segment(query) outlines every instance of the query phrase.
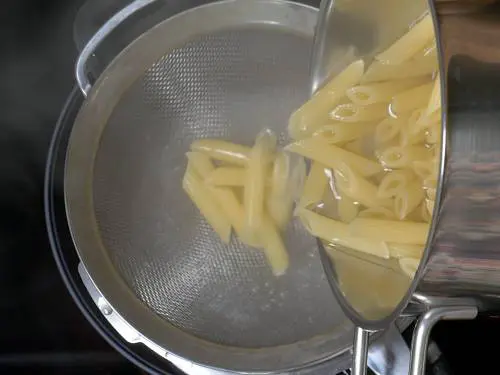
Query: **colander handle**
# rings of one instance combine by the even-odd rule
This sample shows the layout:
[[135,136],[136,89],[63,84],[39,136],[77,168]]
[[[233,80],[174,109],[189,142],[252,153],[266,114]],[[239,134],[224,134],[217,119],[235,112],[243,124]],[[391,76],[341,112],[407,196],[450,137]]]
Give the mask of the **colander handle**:
[[[445,307],[436,307],[430,309],[420,316],[414,331],[412,341],[409,375],[424,375],[426,361],[427,349],[430,333],[435,324],[441,320],[466,320],[473,319],[477,316],[478,310],[476,306],[449,306]],[[363,329],[358,327],[355,332],[352,375],[366,375],[367,365],[368,341],[369,331]]]
[[92,85],[88,76],[87,65],[88,61],[94,54],[97,48],[105,38],[125,20],[133,14],[157,0],[136,0],[118,12],[112,17],[95,33],[82,50],[77,60],[75,70],[76,80],[78,85],[84,96],[87,96],[91,89]]

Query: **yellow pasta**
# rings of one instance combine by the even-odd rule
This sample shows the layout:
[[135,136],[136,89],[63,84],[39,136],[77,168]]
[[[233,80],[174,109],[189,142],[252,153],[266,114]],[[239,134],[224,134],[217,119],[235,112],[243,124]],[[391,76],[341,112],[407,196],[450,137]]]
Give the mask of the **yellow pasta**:
[[427,206],[424,201],[419,207],[420,218],[425,222],[430,223],[432,218],[432,216],[430,212],[428,211]]
[[358,202],[362,205],[368,207],[381,207],[379,206],[389,207],[392,202],[388,199],[382,199],[377,196],[377,186],[361,176],[348,166],[344,164],[339,169],[335,171],[335,183],[337,188],[355,202]]
[[296,153],[312,160],[317,161],[329,168],[337,169],[343,162],[355,168],[357,172],[364,176],[370,176],[378,173],[383,170],[382,166],[378,163],[333,145],[331,145],[318,138],[309,138],[291,144],[286,147],[286,150]]
[[435,176],[437,173],[437,162],[434,157],[433,159],[421,160],[417,160],[412,162],[412,168],[415,173],[418,177],[423,180],[429,177],[430,176]]
[[376,60],[393,65],[399,64],[410,59],[434,39],[434,31],[432,18],[430,14],[427,14],[426,16],[411,28],[409,32],[404,35],[388,48],[388,49],[376,56]]
[[385,219],[394,220],[396,219],[396,216],[393,210],[385,207],[380,207],[370,208],[360,211],[358,217],[363,218]]
[[431,155],[429,150],[424,146],[409,146],[405,147],[397,146],[393,146],[395,147],[390,147],[384,150],[380,153],[379,158],[380,162],[387,168],[407,168],[411,167],[414,160],[423,160],[428,159]]
[[186,155],[188,159],[188,163],[191,168],[203,179],[204,179],[214,171],[214,165],[210,159],[207,155],[200,152],[187,152]]
[[309,210],[304,209],[300,211],[300,217],[307,230],[313,235],[329,243],[342,246],[351,249],[385,258],[389,258],[389,250],[384,241],[373,241],[360,237],[351,235],[349,229],[349,225],[326,217]]
[[432,91],[433,87],[433,83],[428,83],[408,90],[398,94],[394,96],[390,104],[390,111],[393,115],[397,116],[400,114],[412,111],[417,109],[423,107],[428,104],[428,98]]
[[363,218],[357,218],[349,224],[349,228],[351,235],[378,241],[390,242],[406,244],[421,245],[425,245],[427,240],[428,232],[428,223],[419,223],[419,222],[386,220]]
[[388,103],[396,94],[414,87],[419,86],[425,83],[426,79],[421,77],[413,78],[366,84],[355,86],[347,90],[346,93],[347,97],[356,105],[369,105],[377,103]]
[[291,115],[289,122],[288,129],[290,137],[297,140],[304,138],[312,134],[318,127],[322,125],[323,116],[342,100],[347,89],[358,83],[361,78],[364,71],[364,63],[361,59],[351,64],[319,90],[305,103]]
[[407,121],[407,117],[403,116],[397,117],[399,118],[388,117],[383,120],[376,126],[375,135],[375,141],[376,145],[381,145],[386,144],[391,141],[395,139],[405,125]]
[[358,139],[374,131],[376,125],[373,123],[344,123],[340,122],[326,125],[320,128],[313,136],[322,138],[326,142],[330,144],[339,144],[344,143]]
[[400,140],[402,146],[406,146],[411,145],[422,143],[425,141],[425,133],[427,129],[427,125],[425,125],[419,121],[423,114],[424,110],[420,108],[413,111],[408,118],[406,125],[402,127]]
[[214,159],[238,165],[246,165],[249,158],[250,148],[248,147],[217,139],[203,139],[194,141],[191,145],[191,150],[201,152],[209,156]]
[[350,223],[354,218],[358,216],[359,209],[359,205],[346,195],[341,194],[341,195],[337,201],[337,206],[338,216],[340,220],[345,223]]
[[205,178],[205,182],[209,185],[215,186],[236,187],[240,187],[245,185],[246,168],[236,167],[219,167],[214,170]]
[[211,193],[204,184],[202,178],[196,173],[194,169],[188,165],[182,183],[183,188],[193,202],[207,221],[219,236],[222,241],[229,244],[231,232],[231,225],[229,220],[224,214]]
[[280,229],[284,229],[289,221],[292,215],[293,198],[292,197],[289,185],[290,169],[290,155],[284,152],[279,152],[274,162],[270,188],[266,200],[268,212],[273,220]]
[[396,258],[413,258],[420,259],[423,254],[424,247],[420,245],[414,245],[395,243],[387,243],[388,249],[389,247],[390,256]]
[[384,104],[374,104],[366,106],[361,106],[351,103],[345,104],[340,104],[330,112],[330,118],[337,121],[352,123],[353,122],[358,122],[379,121],[387,116],[387,106]]
[[297,206],[297,210],[300,210],[302,208],[307,208],[316,204],[321,201],[327,187],[329,181],[325,170],[327,168],[320,163],[314,161],[311,165],[309,173],[306,179],[302,193],[299,202]]
[[441,127],[439,123],[435,123],[430,126],[429,127],[426,132],[425,137],[427,143],[432,145],[441,143],[442,135],[442,131]]
[[244,190],[244,197],[245,221],[249,236],[255,235],[261,226],[264,214],[265,194],[265,190],[267,171],[269,161],[275,150],[277,141],[275,136],[269,132],[263,130],[257,137],[254,146],[251,150],[247,164],[246,175],[246,180]]
[[427,116],[430,116],[441,108],[441,87],[440,74],[438,73],[435,78],[432,92],[427,106],[426,113]]
[[394,203],[394,209],[398,218],[401,220],[405,219],[408,215],[418,207],[423,200],[425,195],[424,191],[419,181],[415,181],[408,185],[403,189],[398,192],[395,198]]
[[405,190],[415,178],[415,174],[409,170],[398,170],[386,174],[381,181],[378,187],[377,192],[377,196],[380,198],[392,198],[396,196],[401,192]]
[[434,200],[436,199],[436,188],[428,188],[427,187],[426,192],[427,199]]
[[399,264],[402,270],[408,277],[412,278],[414,277],[419,265],[420,261],[419,259],[409,258],[402,258],[400,259],[399,260]]
[[280,276],[284,274],[289,266],[289,256],[286,250],[284,243],[276,226],[268,216],[267,214],[263,214],[263,222],[259,232],[259,239],[262,244],[262,249],[271,268],[275,276]]

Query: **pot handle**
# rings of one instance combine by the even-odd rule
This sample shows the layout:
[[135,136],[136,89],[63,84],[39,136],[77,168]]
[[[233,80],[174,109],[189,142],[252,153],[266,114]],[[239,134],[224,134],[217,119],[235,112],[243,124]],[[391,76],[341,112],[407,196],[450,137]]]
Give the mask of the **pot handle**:
[[[432,308],[427,311],[419,318],[413,334],[411,352],[410,366],[409,375],[424,375],[426,361],[427,349],[430,333],[435,324],[440,320],[464,320],[473,319],[477,316],[478,310],[476,306],[449,306],[445,307],[438,307]],[[369,331],[357,327],[355,332],[352,375],[366,375]]]
[[77,60],[75,70],[76,80],[79,87],[84,96],[87,96],[91,89],[92,85],[87,74],[87,61],[93,56],[95,51],[102,41],[125,20],[133,14],[157,0],[135,0],[112,17],[98,30],[85,46],[81,52]]

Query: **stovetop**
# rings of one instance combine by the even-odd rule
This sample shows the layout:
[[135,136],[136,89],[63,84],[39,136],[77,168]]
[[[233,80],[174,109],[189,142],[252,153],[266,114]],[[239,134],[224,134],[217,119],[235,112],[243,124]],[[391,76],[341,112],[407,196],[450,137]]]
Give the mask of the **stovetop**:
[[[0,303],[0,373],[19,374],[43,370],[50,374],[137,374],[141,372],[115,352],[92,328],[73,303],[61,280],[51,254],[45,229],[43,207],[43,179],[46,155],[51,135],[59,113],[73,85],[73,66],[77,54],[72,31],[74,18],[84,0],[7,0],[2,3],[0,18],[2,29],[0,63],[0,236],[0,285],[2,296]],[[434,331],[434,337],[455,374],[476,373],[482,371],[498,371],[495,339],[500,336],[500,324],[496,319],[480,318],[472,322],[445,322],[438,324]]]

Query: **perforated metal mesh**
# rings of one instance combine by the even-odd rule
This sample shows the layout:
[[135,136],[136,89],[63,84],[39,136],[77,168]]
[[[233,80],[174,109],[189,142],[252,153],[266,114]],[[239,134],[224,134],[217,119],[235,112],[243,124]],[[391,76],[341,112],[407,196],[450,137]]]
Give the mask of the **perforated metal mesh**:
[[94,206],[103,241],[116,268],[136,295],[159,315],[184,331],[212,342],[235,347],[264,347],[294,343],[333,331],[345,321],[326,282],[314,240],[294,221],[287,230],[286,242],[291,258],[291,267],[285,276],[275,279],[259,250],[249,248],[234,240],[229,246],[223,245],[182,190],[181,181],[186,165],[185,153],[193,140],[208,137],[221,138],[250,145],[261,128],[270,128],[279,133],[282,142],[286,141],[285,130],[289,115],[308,95],[308,66],[311,42],[304,37],[261,26],[228,30],[199,37],[160,59],[126,93],[115,108],[102,136],[94,171]]

